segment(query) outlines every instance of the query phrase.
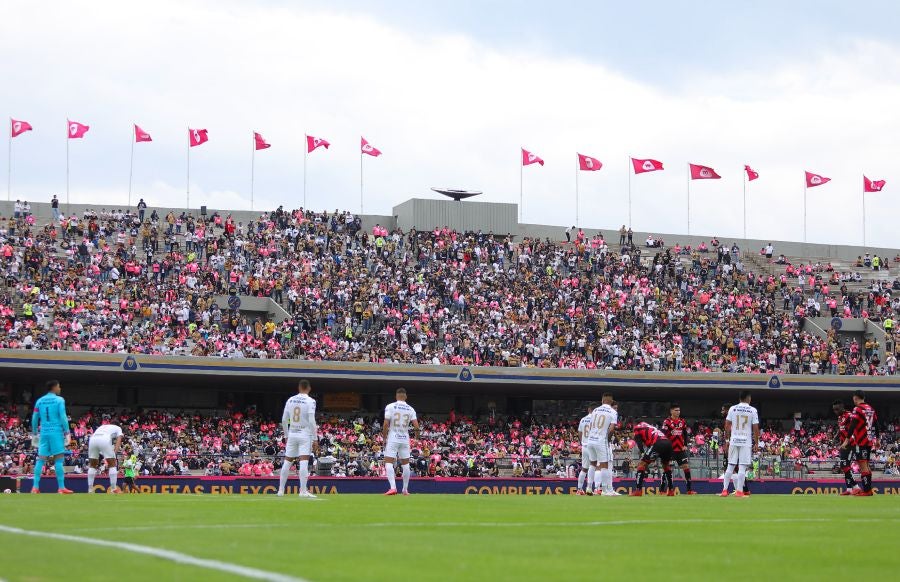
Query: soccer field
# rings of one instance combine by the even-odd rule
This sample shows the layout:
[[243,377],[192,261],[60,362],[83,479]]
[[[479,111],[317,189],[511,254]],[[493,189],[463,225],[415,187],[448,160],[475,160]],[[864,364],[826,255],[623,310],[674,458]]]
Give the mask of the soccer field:
[[[487,496],[431,495],[388,497],[365,495],[323,496],[318,500],[301,500],[294,496],[94,495],[44,495],[0,496],[0,580],[198,580],[243,579],[292,580],[574,580],[626,576],[631,579],[748,579],[768,576],[783,579],[883,579],[896,569],[900,526],[900,504],[894,495],[868,498],[760,495],[745,499],[704,496],[609,498],[562,496]],[[25,532],[52,532],[66,537],[36,537]],[[95,545],[98,539],[113,545]]]

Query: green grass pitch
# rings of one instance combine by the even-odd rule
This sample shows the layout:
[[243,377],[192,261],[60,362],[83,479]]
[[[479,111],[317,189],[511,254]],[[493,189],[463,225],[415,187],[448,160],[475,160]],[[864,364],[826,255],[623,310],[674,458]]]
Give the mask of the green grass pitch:
[[7,528],[65,534],[168,550],[228,565],[239,565],[310,581],[341,580],[575,580],[623,578],[634,580],[747,580],[764,578],[786,580],[876,580],[894,577],[900,540],[900,498],[887,495],[865,498],[758,495],[748,499],[695,496],[627,498],[623,497],[414,495],[406,498],[368,495],[329,495],[314,501],[288,497],[237,495],[46,495],[0,495],[0,580],[238,580],[241,576],[114,547],[89,546],[78,541],[29,537]]

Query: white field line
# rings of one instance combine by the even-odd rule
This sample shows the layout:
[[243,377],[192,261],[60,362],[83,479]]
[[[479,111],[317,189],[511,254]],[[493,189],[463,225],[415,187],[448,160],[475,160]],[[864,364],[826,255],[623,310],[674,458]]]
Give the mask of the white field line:
[[262,580],[270,582],[309,582],[304,579],[216,560],[199,558],[178,552],[130,543],[104,540],[57,533],[21,529],[0,524],[0,533],[57,540],[111,548],[158,558],[180,564],[193,566],[213,570],[257,580]]

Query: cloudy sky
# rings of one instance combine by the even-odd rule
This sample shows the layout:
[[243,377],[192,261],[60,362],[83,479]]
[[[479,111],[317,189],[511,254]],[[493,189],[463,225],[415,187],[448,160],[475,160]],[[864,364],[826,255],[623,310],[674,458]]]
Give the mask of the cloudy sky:
[[365,160],[365,212],[383,214],[411,196],[430,196],[430,186],[480,189],[488,201],[519,202],[519,148],[525,146],[547,162],[524,170],[524,221],[563,225],[575,221],[575,151],[601,159],[604,169],[580,175],[580,223],[588,227],[617,228],[627,217],[628,155],[661,159],[666,171],[631,178],[635,230],[685,232],[688,161],[713,166],[724,178],[691,185],[692,231],[725,237],[742,235],[742,166],[749,163],[762,174],[749,190],[748,233],[751,237],[799,240],[802,236],[804,169],[833,178],[831,183],[808,191],[809,241],[861,243],[861,174],[889,181],[884,192],[867,198],[868,242],[898,247],[894,226],[900,189],[900,42],[895,24],[900,21],[900,3],[818,1],[696,2],[570,2],[458,0],[444,3],[394,0],[339,1],[155,0],[136,8],[120,1],[42,2],[6,0],[0,4],[0,114],[31,122],[35,130],[13,140],[13,197],[44,201],[53,193],[66,194],[66,117],[92,126],[86,138],[70,142],[70,199],[109,207],[126,204],[132,121],[152,134],[154,142],[135,145],[133,191],[153,205],[184,205],[188,127],[208,128],[211,141],[191,151],[191,204],[249,209],[252,131],[260,131],[273,147],[256,155],[255,207],[302,204],[304,133],[327,138],[333,147],[309,154],[306,191],[311,208],[360,209],[360,134],[385,153]]

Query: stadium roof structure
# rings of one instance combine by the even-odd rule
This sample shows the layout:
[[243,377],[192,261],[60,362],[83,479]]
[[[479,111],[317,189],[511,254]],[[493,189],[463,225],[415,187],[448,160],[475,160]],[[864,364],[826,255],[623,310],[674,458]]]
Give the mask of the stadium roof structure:
[[481,191],[464,190],[456,189],[451,189],[432,187],[431,190],[438,193],[451,198],[457,202],[469,198],[482,194]]

